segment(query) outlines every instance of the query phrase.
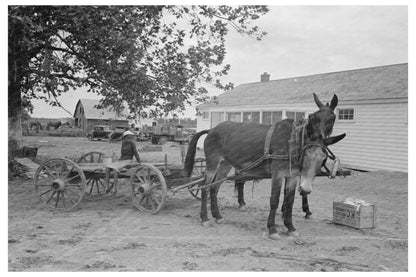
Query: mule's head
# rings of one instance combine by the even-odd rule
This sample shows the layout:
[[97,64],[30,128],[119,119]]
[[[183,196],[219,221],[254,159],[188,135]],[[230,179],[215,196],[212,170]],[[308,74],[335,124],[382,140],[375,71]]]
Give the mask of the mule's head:
[[324,161],[325,161],[328,156],[328,153],[326,149],[326,146],[333,144],[341,140],[345,137],[345,133],[337,136],[325,138],[319,141],[321,143],[312,143],[305,146],[300,155],[300,175],[301,173],[300,181],[300,185],[299,190],[301,194],[308,194],[312,192],[312,184],[313,180],[320,170]]
[[314,100],[319,109],[318,111],[314,113],[309,115],[308,123],[306,129],[308,137],[312,140],[320,139],[328,137],[332,134],[333,127],[335,122],[336,114],[335,116],[334,110],[338,103],[338,99],[335,93],[330,103],[328,103],[325,105],[320,101],[317,95],[313,92]]

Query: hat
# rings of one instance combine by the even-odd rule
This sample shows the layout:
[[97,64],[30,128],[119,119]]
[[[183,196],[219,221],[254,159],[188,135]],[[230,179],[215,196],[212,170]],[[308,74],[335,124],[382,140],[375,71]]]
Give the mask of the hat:
[[126,131],[123,133],[123,137],[127,136],[128,135],[133,135],[134,137],[134,133],[130,131]]

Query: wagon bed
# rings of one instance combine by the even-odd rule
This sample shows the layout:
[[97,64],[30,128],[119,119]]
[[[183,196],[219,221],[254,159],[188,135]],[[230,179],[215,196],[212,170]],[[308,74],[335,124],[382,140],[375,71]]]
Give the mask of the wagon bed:
[[80,202],[85,194],[94,195],[104,195],[111,192],[115,193],[120,179],[128,179],[124,183],[128,183],[131,187],[131,193],[133,205],[143,212],[155,214],[161,210],[167,202],[167,190],[175,192],[181,189],[187,189],[194,197],[199,198],[199,190],[193,187],[201,185],[204,180],[204,159],[197,159],[194,174],[190,177],[184,177],[183,164],[168,164],[165,157],[165,163],[131,163],[118,170],[111,169],[111,164],[104,163],[104,153],[93,151],[84,155],[76,162],[62,158],[50,159],[41,164],[37,169],[34,176],[34,183],[37,196],[43,204],[54,210],[61,210],[66,211],[74,209]]

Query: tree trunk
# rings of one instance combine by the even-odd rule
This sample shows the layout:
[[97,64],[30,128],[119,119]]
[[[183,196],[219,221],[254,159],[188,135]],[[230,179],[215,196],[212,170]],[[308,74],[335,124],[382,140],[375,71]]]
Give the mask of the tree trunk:
[[21,116],[20,112],[19,114],[18,112],[17,116],[11,117],[8,118],[8,131],[9,129],[8,136],[8,160],[9,162],[13,159],[15,151],[23,146],[22,137]]

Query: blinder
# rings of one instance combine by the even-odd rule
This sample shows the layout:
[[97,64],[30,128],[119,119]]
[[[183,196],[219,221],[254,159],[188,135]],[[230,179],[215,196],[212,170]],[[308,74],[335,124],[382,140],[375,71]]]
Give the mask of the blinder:
[[313,146],[320,147],[323,151],[326,156],[325,161],[328,157],[329,158],[332,160],[336,160],[337,158],[327,146],[317,143],[309,143],[303,147],[299,154],[298,159],[300,169],[302,170],[303,162],[306,149],[307,149]]

